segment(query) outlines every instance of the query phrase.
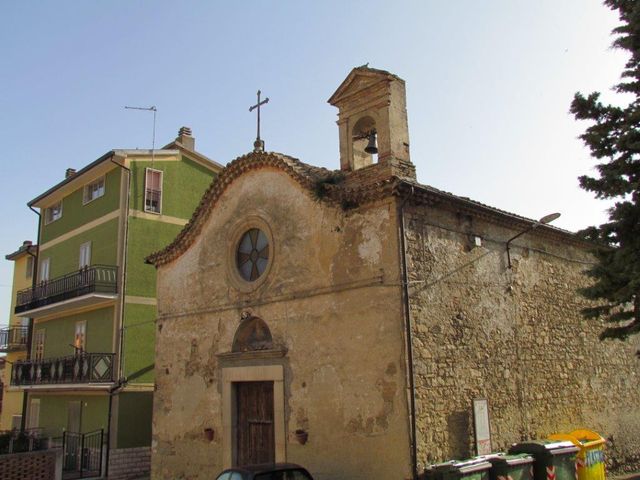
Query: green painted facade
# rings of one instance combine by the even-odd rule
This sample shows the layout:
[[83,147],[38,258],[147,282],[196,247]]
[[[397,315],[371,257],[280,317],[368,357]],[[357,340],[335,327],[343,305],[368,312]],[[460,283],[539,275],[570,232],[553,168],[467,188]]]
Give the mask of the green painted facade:
[[109,399],[108,395],[57,394],[57,395],[33,393],[29,395],[29,399],[40,399],[39,427],[43,429],[43,436],[61,437],[63,432],[67,430],[68,422],[69,403],[80,401],[81,405],[80,426],[80,433],[86,433],[101,429],[107,431]]
[[151,305],[125,304],[124,336],[124,364],[123,375],[127,378],[129,383],[150,383],[154,381],[153,371],[155,348],[155,329],[156,307]]
[[[151,445],[152,424],[152,410],[153,396],[151,392],[146,393],[123,393],[118,396],[118,425],[117,448],[131,448]],[[134,424],[137,428],[130,428]]]
[[131,195],[131,209],[144,211],[144,194],[145,168],[152,168],[163,172],[163,185],[162,214],[179,218],[190,219],[192,214],[214,176],[213,172],[182,155],[180,161],[164,161],[156,159],[153,163],[147,160],[138,160],[131,163],[132,178]]
[[[76,313],[69,312],[35,324],[34,331],[45,330],[44,358],[72,355],[76,321],[86,321],[86,351],[93,353],[117,353],[113,343],[122,340],[121,372],[116,371],[115,378],[125,377],[124,390],[116,390],[113,422],[117,427],[117,438],[111,439],[113,448],[126,448],[150,445],[154,373],[156,307],[152,304],[156,294],[156,269],[144,263],[145,257],[169,244],[184,227],[175,223],[177,218],[187,222],[215,175],[213,171],[180,154],[179,160],[143,159],[136,157],[130,163],[131,175],[126,247],[126,266],[119,271],[126,275],[126,296],[131,298],[123,304],[123,332],[117,331],[116,321],[121,309],[120,298],[112,305]],[[91,241],[91,265],[118,265],[119,239],[121,183],[125,170],[115,166],[105,176],[105,195],[83,205],[83,187],[63,198],[62,218],[47,225],[42,224],[40,244],[45,247],[40,253],[40,259],[49,258],[49,280],[78,271],[81,245]],[[48,393],[30,392],[29,399],[40,398],[40,423],[47,435],[58,436],[66,429],[69,401],[82,401],[82,434],[101,428],[107,429],[109,410],[109,394],[104,390],[97,394],[90,394],[80,386],[77,391],[56,393],[54,386]],[[144,212],[145,170],[149,167],[163,171],[161,216],[139,216],[136,212]],[[127,385],[150,390],[143,392],[126,392]],[[87,230],[81,228],[90,222],[99,224]],[[45,244],[57,239],[50,247]]]
[[74,341],[76,322],[86,321],[86,343],[85,350],[89,352],[102,353],[111,353],[113,349],[113,331],[114,307],[108,307],[57,318],[34,324],[34,331],[45,330],[44,358],[52,358],[73,355],[75,351],[72,346]]
[[134,296],[155,297],[156,293],[156,269],[151,265],[145,264],[144,260],[146,256],[163,248],[171,242],[181,230],[182,226],[137,218],[130,217],[129,222],[129,241],[127,247],[128,256],[127,267],[127,277],[126,294]]
[[118,230],[118,219],[114,218],[89,230],[73,236],[40,252],[40,260],[50,258],[50,273],[49,278],[51,279],[79,270],[79,262],[80,246],[87,242],[91,242],[91,264],[115,266],[117,262]]
[[40,243],[42,245],[49,241],[54,239],[63,234],[82,226],[91,221],[101,217],[119,208],[120,198],[120,185],[121,173],[119,168],[114,165],[114,169],[108,172],[105,176],[105,188],[104,195],[88,203],[83,205],[83,187],[79,188],[63,199],[62,216],[57,220],[45,225],[44,218],[44,208],[43,210]]

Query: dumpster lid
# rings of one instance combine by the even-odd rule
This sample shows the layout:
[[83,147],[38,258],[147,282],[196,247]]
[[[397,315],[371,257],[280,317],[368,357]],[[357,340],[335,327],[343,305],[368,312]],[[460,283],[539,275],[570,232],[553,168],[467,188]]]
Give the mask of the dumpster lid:
[[550,450],[550,453],[554,455],[570,453],[574,453],[579,451],[579,448],[574,445],[571,441],[558,441],[560,442],[555,442],[547,444],[546,448]]
[[578,430],[575,430],[569,434],[562,433],[550,435],[548,440],[557,440],[555,441],[566,440],[571,441],[574,445],[581,449],[597,447],[606,443],[606,439],[601,436],[597,433],[590,430],[582,429]]
[[487,470],[491,468],[491,463],[487,461],[481,457],[476,458],[462,461],[457,461],[453,463],[453,467],[459,470],[463,474],[465,474],[483,470]]
[[509,449],[509,453],[513,454],[518,453],[543,454],[545,453],[553,455],[578,452],[580,450],[569,441],[553,441],[535,440],[532,441],[515,444]]
[[485,457],[492,465],[506,464],[510,466],[515,466],[523,464],[528,464],[533,462],[534,458],[530,455],[526,453],[516,454],[507,454],[499,453],[495,454],[489,455]]
[[427,470],[438,471],[440,472],[457,471],[463,474],[472,473],[478,471],[487,470],[491,468],[491,464],[482,457],[472,458],[474,459],[462,460],[454,460],[430,466]]

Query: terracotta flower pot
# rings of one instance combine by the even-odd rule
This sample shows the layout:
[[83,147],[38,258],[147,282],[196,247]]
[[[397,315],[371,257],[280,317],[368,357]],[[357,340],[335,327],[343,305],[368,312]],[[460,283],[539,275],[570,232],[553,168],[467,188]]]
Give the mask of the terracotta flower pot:
[[306,444],[308,440],[308,432],[305,431],[301,429],[299,429],[295,431],[295,436],[297,441],[302,445]]

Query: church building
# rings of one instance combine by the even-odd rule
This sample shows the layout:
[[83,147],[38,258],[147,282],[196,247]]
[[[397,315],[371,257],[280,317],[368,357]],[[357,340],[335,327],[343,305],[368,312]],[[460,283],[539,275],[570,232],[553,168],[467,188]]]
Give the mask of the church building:
[[580,310],[589,304],[575,290],[589,281],[584,272],[593,262],[588,245],[572,233],[418,183],[410,153],[404,80],[388,72],[363,66],[353,69],[328,101],[339,110],[340,168],[333,171],[309,165],[282,153],[265,152],[258,138],[255,150],[230,162],[212,182],[189,222],[170,245],[146,258],[157,268],[157,318],[151,478],[213,479],[223,469],[234,465],[277,461],[300,463],[318,479],[413,479],[431,463],[509,448],[512,443],[578,428],[594,429],[608,439],[607,455],[616,470],[640,469],[640,386],[636,342],[599,342],[600,322],[583,320]]

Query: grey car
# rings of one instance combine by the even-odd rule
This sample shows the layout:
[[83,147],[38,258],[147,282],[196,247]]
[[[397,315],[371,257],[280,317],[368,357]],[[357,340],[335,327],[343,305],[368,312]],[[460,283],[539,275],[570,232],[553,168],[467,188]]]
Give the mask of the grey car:
[[274,464],[265,464],[236,467],[224,470],[215,480],[313,480],[311,474],[304,468],[298,465],[290,463],[276,463]]

